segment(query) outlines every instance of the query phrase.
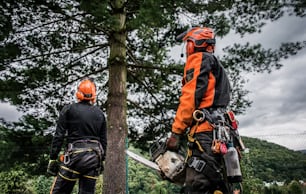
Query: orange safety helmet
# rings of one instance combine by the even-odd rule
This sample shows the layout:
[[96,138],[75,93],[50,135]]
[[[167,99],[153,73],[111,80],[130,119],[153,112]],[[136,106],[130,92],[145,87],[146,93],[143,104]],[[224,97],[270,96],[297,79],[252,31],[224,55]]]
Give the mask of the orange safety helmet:
[[187,56],[188,56],[196,52],[208,52],[213,53],[214,51],[216,40],[215,42],[215,37],[214,33],[212,29],[207,27],[195,27],[186,33],[186,34],[183,39],[183,41],[187,41],[186,50]]
[[88,79],[84,79],[86,80],[82,80],[79,84],[78,89],[76,93],[76,96],[79,101],[87,100],[93,102],[95,102],[96,98],[96,87],[94,82]]

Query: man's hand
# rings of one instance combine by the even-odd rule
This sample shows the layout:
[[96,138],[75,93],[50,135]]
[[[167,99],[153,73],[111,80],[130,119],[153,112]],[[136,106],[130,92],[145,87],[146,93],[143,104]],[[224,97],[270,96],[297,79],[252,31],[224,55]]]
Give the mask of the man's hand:
[[166,143],[167,149],[171,150],[176,151],[179,149],[180,137],[182,135],[177,134],[172,132],[170,137],[167,139]]
[[59,168],[58,162],[55,160],[49,160],[48,166],[47,169],[47,173],[53,176],[56,176],[58,172]]

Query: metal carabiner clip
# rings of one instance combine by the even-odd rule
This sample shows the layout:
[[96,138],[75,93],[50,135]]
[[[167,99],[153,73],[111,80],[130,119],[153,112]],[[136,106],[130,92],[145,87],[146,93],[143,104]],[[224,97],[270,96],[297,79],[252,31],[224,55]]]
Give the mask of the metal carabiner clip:
[[198,122],[200,122],[204,121],[205,117],[205,115],[203,111],[199,110],[195,110],[193,113],[193,119]]
[[70,161],[70,157],[69,153],[65,153],[64,156],[64,160],[63,162],[66,166]]

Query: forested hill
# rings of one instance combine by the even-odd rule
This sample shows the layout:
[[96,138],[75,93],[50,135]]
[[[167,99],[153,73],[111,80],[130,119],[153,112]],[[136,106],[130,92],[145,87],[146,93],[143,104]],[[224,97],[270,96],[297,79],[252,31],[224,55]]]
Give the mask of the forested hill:
[[246,147],[249,148],[249,153],[244,153],[242,162],[243,166],[242,168],[248,172],[246,173],[251,173],[257,178],[267,182],[277,181],[306,180],[306,154],[300,151],[296,151],[290,150],[285,147],[272,143],[266,141],[253,138],[246,137],[242,137]]
[[298,150],[304,154],[306,154],[306,149],[302,150]]

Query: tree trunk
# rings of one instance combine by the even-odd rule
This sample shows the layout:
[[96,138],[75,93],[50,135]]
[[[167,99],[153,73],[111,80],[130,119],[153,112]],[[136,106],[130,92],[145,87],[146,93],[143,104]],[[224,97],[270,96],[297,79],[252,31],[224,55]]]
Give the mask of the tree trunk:
[[126,17],[124,0],[112,0],[110,3],[112,10],[113,18],[114,22],[109,36],[110,50],[110,54],[108,62],[109,68],[109,84],[107,106],[108,128],[108,145],[103,182],[103,194],[122,194],[126,193],[126,164],[125,143],[127,135],[126,106],[126,95],[127,97],[126,87]]

